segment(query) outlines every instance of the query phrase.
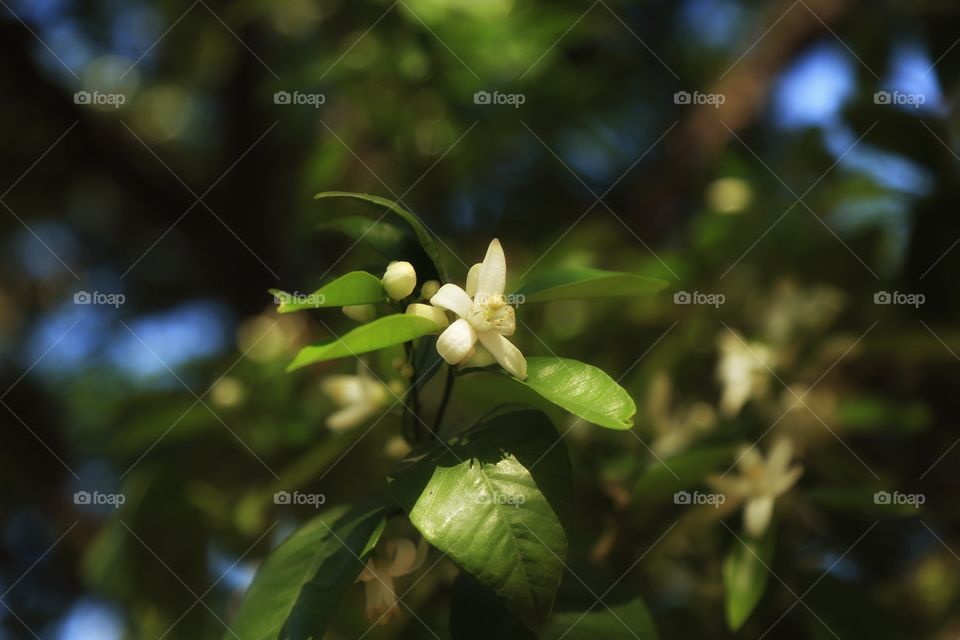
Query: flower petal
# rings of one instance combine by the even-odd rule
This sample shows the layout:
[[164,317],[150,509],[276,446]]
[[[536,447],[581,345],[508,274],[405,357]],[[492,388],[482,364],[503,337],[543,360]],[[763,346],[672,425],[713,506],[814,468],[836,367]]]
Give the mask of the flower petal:
[[430,300],[430,303],[438,307],[452,311],[462,318],[468,316],[472,307],[472,301],[470,296],[462,289],[458,286],[453,284],[445,284],[439,290]]
[[743,474],[747,476],[760,475],[757,470],[764,468],[765,463],[762,455],[756,445],[746,445],[739,450],[737,465]]
[[383,576],[378,573],[374,575],[374,579],[365,582],[366,603],[365,612],[367,619],[378,624],[385,625],[399,615],[398,601],[393,582],[389,575]]
[[525,380],[527,376],[527,362],[519,349],[503,336],[493,331],[486,331],[477,335],[480,341],[502,367],[520,380]]
[[793,446],[791,441],[787,438],[781,438],[774,442],[768,451],[767,456],[766,465],[767,473],[771,480],[775,479],[786,473],[793,454]]
[[[400,538],[402,539],[393,540],[392,557],[388,570],[390,576],[394,577],[398,577],[406,575],[416,570],[422,563],[420,549],[410,539]],[[426,546],[424,549],[423,559],[425,559]]]
[[772,518],[775,499],[772,495],[761,496],[748,501],[745,507],[744,514],[744,525],[746,530],[749,535],[755,538],[761,537],[766,531]]
[[710,474],[705,479],[707,484],[717,492],[723,494],[727,500],[732,504],[741,500],[748,496],[749,492],[749,486],[747,482],[741,478],[731,475]]
[[475,295],[480,272],[483,263],[476,263],[468,271],[465,288],[468,295],[472,297]]
[[490,242],[478,276],[475,296],[485,297],[503,295],[505,287],[506,267],[504,252],[499,240],[495,238]]
[[441,333],[437,341],[437,351],[446,362],[451,365],[458,364],[469,356],[477,339],[477,335],[472,326],[463,318],[457,320]]

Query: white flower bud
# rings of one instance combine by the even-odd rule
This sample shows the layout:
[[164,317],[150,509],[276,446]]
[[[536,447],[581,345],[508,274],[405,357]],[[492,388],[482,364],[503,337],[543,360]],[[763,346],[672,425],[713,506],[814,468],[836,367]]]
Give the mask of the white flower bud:
[[358,305],[349,305],[342,307],[342,311],[346,316],[355,321],[361,323],[366,323],[375,319],[377,314],[376,306],[372,304],[362,304]]
[[383,286],[390,298],[394,300],[400,300],[410,295],[414,290],[416,286],[416,273],[413,266],[409,262],[403,261],[394,261],[389,264],[385,273],[382,279]]
[[421,296],[423,300],[428,300],[439,291],[441,285],[439,281],[435,280],[428,280],[421,286]]
[[418,303],[414,303],[407,306],[406,311],[406,315],[413,315],[429,319],[438,325],[438,329],[445,329],[449,324],[449,320],[444,310],[430,305]]

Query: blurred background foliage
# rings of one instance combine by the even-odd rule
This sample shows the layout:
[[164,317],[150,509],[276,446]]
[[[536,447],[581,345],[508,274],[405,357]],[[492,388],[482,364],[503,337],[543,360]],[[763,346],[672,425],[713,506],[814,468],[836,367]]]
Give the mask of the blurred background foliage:
[[[578,357],[611,372],[638,400],[637,427],[630,433],[604,431],[553,413],[574,461],[578,515],[570,532],[572,571],[645,600],[662,637],[758,637],[774,625],[771,637],[955,638],[960,631],[960,529],[952,501],[956,487],[959,218],[957,135],[960,10],[952,1],[835,1],[519,2],[511,0],[313,0],[217,2],[6,0],[0,13],[0,128],[5,142],[0,181],[0,371],[3,497],[0,512],[0,638],[220,638],[258,562],[313,509],[274,506],[275,490],[321,491],[333,505],[386,489],[384,475],[404,452],[396,409],[364,437],[365,428],[334,434],[323,426],[332,404],[319,391],[323,375],[356,370],[346,361],[286,375],[282,369],[301,345],[351,324],[337,314],[278,317],[266,289],[312,291],[323,277],[362,267],[378,273],[392,256],[317,227],[338,215],[370,215],[361,204],[310,198],[324,189],[363,191],[402,200],[444,241],[455,281],[495,235],[505,244],[511,278],[565,264],[631,271],[670,280],[668,292],[644,301],[564,302],[517,313],[525,325],[516,336],[524,353]],[[757,441],[763,452],[779,436],[792,438],[804,475],[778,503],[776,544],[767,591],[743,629],[731,634],[724,621],[723,558],[736,543],[741,521],[733,509],[674,505],[673,492],[705,488],[705,477],[731,467],[739,445]],[[444,638],[455,569],[441,562],[403,600]],[[465,423],[490,410],[491,379],[473,375],[457,388],[452,419]],[[360,586],[349,595],[331,637],[356,638],[367,630]],[[422,624],[407,614],[367,638],[431,638]],[[75,491],[123,492],[121,509],[73,504]],[[874,504],[877,490],[924,494],[920,510]],[[922,307],[873,304],[879,290],[925,294]],[[74,304],[78,291],[123,293],[121,307]],[[76,104],[76,91],[122,94],[120,108]],[[673,304],[674,291],[723,294],[719,306]],[[524,94],[521,106],[475,104],[477,91]],[[723,105],[677,105],[677,91],[723,94]],[[324,94],[323,105],[276,104],[278,91]],[[876,104],[876,91],[923,95],[923,105]]]

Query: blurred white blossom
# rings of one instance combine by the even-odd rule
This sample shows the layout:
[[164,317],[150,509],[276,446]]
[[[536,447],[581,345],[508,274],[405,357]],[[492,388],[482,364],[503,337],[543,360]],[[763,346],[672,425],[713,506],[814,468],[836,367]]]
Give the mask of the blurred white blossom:
[[797,481],[803,472],[802,466],[790,466],[793,455],[793,446],[790,440],[784,438],[776,441],[770,448],[765,458],[754,445],[741,450],[738,463],[739,475],[733,477],[714,475],[708,477],[707,482],[726,497],[731,504],[744,502],[743,516],[745,529],[750,536],[757,538],[765,533],[771,521],[776,499],[788,491]]
[[737,333],[731,330],[725,330],[718,337],[719,358],[716,372],[717,378],[723,388],[720,403],[720,409],[723,415],[730,417],[735,416],[750,399],[765,396],[768,387],[770,371],[775,362],[774,353],[769,347],[757,342],[748,343]]
[[358,426],[377,413],[386,406],[393,393],[388,386],[373,376],[364,364],[360,363],[357,375],[339,374],[327,376],[321,383],[322,391],[340,408],[327,418],[326,424],[331,430],[340,431]]

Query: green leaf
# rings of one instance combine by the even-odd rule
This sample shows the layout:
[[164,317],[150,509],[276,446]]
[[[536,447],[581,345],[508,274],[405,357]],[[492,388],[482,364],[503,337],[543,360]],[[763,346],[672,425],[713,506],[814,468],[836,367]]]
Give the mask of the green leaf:
[[357,355],[403,343],[439,331],[440,327],[430,319],[404,314],[392,314],[357,327],[341,337],[335,337],[303,348],[287,367],[287,371],[292,371],[317,362]]
[[539,635],[540,640],[594,640],[600,638],[607,640],[657,640],[658,635],[652,619],[643,601],[639,598],[619,603],[604,598],[604,603],[596,603],[594,607],[586,611],[562,611],[554,614]]
[[567,567],[567,574],[560,587],[553,615],[537,636],[542,640],[657,640],[657,634],[652,620],[643,601],[636,594],[635,587],[627,586],[622,566],[611,574],[591,563],[574,564]]
[[417,216],[403,208],[394,201],[374,195],[350,192],[330,191],[316,194],[313,198],[318,199],[340,197],[357,199],[386,208],[400,217],[410,226],[427,255],[431,260],[442,282],[448,282],[449,278],[443,264],[435,242],[430,232]]
[[570,513],[571,489],[571,469],[565,446],[550,421],[539,411],[522,411],[500,415],[461,434],[458,439],[437,446],[409,462],[391,477],[391,487],[400,505],[408,512],[411,522],[431,544],[497,594],[511,612],[530,628],[537,628],[548,618],[563,571],[568,542],[560,521]]
[[335,615],[345,594],[363,568],[365,559],[378,540],[384,528],[386,508],[379,504],[375,506],[336,507],[309,521],[280,545],[260,567],[237,616],[224,638],[234,638],[234,633],[242,640],[304,640],[323,637]]
[[382,220],[374,220],[361,216],[347,216],[324,222],[319,225],[320,230],[339,232],[358,242],[364,242],[383,255],[392,255],[405,240],[407,236],[401,228]]
[[774,527],[772,523],[761,540],[742,537],[736,541],[723,562],[722,572],[725,589],[725,605],[727,624],[731,631],[736,631],[742,626],[759,602],[764,592],[769,574],[769,570],[774,548]]
[[632,427],[636,406],[628,392],[602,370],[577,360],[552,357],[528,357],[527,362],[527,379],[521,382],[548,400],[591,423],[616,430],[624,430]]
[[607,271],[589,268],[571,267],[560,267],[536,275],[521,285],[514,295],[525,303],[538,303],[559,300],[584,299],[615,297],[633,297],[646,295],[660,291],[668,285],[666,281],[628,273]]
[[295,297],[291,294],[277,289],[268,290],[280,301],[277,311],[281,313],[294,312],[309,309],[384,302],[386,295],[380,279],[366,271],[355,271],[346,274],[332,281],[316,290],[312,294]]

